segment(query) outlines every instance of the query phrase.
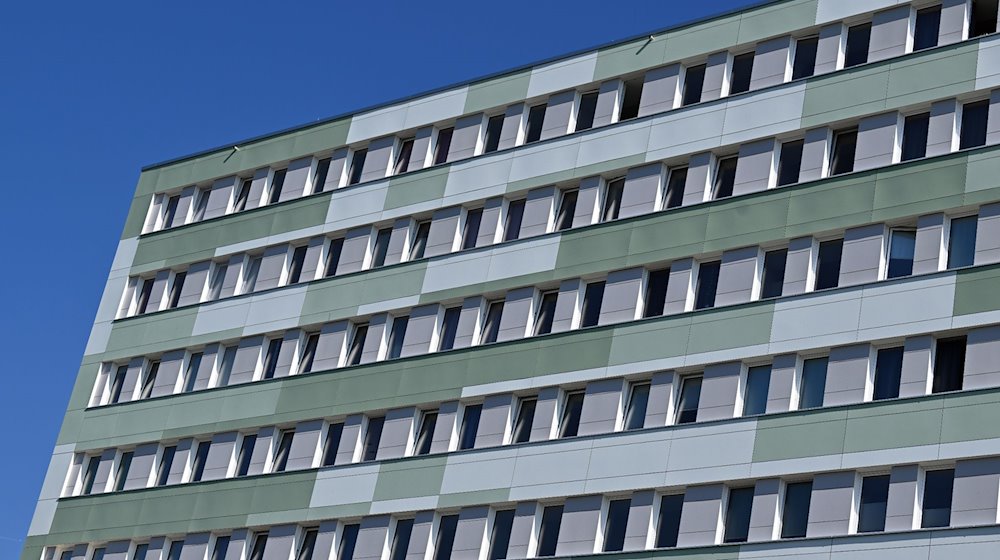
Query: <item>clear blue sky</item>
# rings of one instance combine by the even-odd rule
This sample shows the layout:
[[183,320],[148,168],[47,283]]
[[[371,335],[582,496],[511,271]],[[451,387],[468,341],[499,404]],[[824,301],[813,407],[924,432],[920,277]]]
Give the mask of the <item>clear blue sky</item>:
[[0,388],[0,424],[3,434],[0,462],[0,558],[18,557],[141,166],[262,134],[750,4],[749,0],[603,2],[595,0],[509,0],[503,3],[438,0],[431,2],[304,2],[273,3],[221,1],[131,2],[37,2],[12,0],[0,6],[0,236],[0,323],[5,360]]

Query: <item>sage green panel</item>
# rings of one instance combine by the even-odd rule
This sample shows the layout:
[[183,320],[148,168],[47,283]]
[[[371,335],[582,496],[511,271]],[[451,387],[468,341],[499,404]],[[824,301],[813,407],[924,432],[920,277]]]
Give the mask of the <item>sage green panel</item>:
[[953,315],[958,316],[982,312],[993,311],[1000,309],[1000,288],[1000,265],[994,265],[984,268],[958,270],[956,279]]
[[133,271],[146,270],[186,264],[213,257],[217,248],[228,245],[264,239],[269,236],[324,225],[330,203],[330,192],[278,204],[264,207],[144,236],[140,239],[133,262]]
[[652,39],[643,38],[605,48],[598,51],[594,75],[594,81],[600,81],[621,76],[634,72],[649,69],[666,63],[665,54],[667,41],[661,37]]
[[738,36],[737,44],[753,43],[773,37],[783,35],[814,26],[816,22],[818,0],[796,0],[789,2],[780,2],[745,11],[741,19]]
[[713,52],[727,49],[734,46],[734,40],[739,36],[741,13],[736,13],[727,16],[697,23],[675,30],[666,32],[666,40],[665,59],[670,60],[679,60],[698,55],[705,57]]
[[848,412],[842,409],[790,413],[774,417],[762,416],[757,421],[757,430],[754,444],[753,461],[758,462],[840,454],[844,452]]
[[516,193],[544,185],[566,182],[610,172],[620,172],[629,167],[645,163],[645,153],[632,155],[581,166],[543,175],[536,176],[531,178],[508,182],[505,192],[509,194]]
[[466,97],[464,113],[473,113],[493,109],[499,109],[507,105],[522,101],[526,98],[531,75],[531,68],[514,73],[501,76],[469,85]]
[[940,430],[940,443],[967,442],[979,440],[1000,438],[1000,391],[991,390],[982,392],[949,395],[943,398],[943,414]]
[[854,119],[861,115],[876,113],[886,108],[886,95],[889,79],[889,64],[875,64],[841,71],[807,81],[801,124],[802,128],[809,128],[844,119]]
[[[535,371],[539,376],[550,372],[579,371],[611,365],[610,357],[618,334],[617,328],[599,327],[577,331],[576,335],[561,333],[539,338]],[[480,383],[485,382],[477,379],[481,373],[473,369],[470,373],[470,380]]]
[[844,452],[848,453],[910,447],[926,445],[935,445],[939,443],[943,403],[941,399],[919,399],[890,404],[890,409],[878,406],[863,407],[848,412],[847,432],[844,442]]
[[42,557],[45,545],[43,544],[36,544],[34,543],[44,540],[39,537],[29,537],[25,540],[25,544],[21,553],[20,560],[37,560]]
[[730,249],[737,245],[749,246],[786,237],[785,225],[790,219],[790,199],[804,191],[777,191],[773,196],[754,196],[742,201],[734,199],[725,201],[721,204],[713,206],[708,218],[702,251],[713,251]]
[[[194,324],[198,313],[198,305],[184,308],[148,314],[117,321],[113,323],[104,355],[119,355],[123,357],[134,357],[150,351],[149,346],[159,342],[160,350],[165,350],[184,347],[193,333]],[[219,333],[213,333],[215,337],[220,337]]]
[[1000,175],[1000,159],[997,155],[994,147],[988,147],[965,152],[967,161],[966,179],[965,188],[967,195],[967,202],[974,203],[991,202],[1000,198],[1000,183],[997,179]]
[[875,196],[872,217],[873,221],[889,220],[903,216],[915,216],[938,211],[944,208],[956,208],[964,205],[964,188],[966,176],[966,157],[959,155],[925,162],[921,165],[905,164],[890,167],[877,173]]
[[617,365],[685,355],[691,328],[691,313],[660,320],[647,321],[616,327],[608,365]]
[[[129,206],[126,217],[125,224],[120,239],[126,239],[138,236],[142,232],[152,199],[148,193],[134,196]],[[144,175],[140,177],[140,183],[137,185],[136,190],[143,190],[142,178],[147,177]]]
[[439,495],[448,457],[442,456],[418,458],[383,463],[380,467],[374,493],[373,500],[380,501],[403,499]]
[[671,210],[657,216],[659,219],[632,223],[626,266],[633,266],[643,263],[672,260],[681,257],[688,257],[702,252],[707,239],[710,216],[716,209],[712,206],[697,206]]
[[786,238],[792,238],[819,233],[825,231],[870,223],[875,197],[876,175],[874,171],[853,174],[803,186],[792,194],[789,204]]
[[771,301],[736,307],[731,309],[721,308],[696,313],[692,318],[691,332],[687,350],[688,355],[745,346],[767,344],[770,340],[774,303]]
[[979,40],[957,44],[889,63],[889,78],[886,93],[890,107],[903,107],[916,103],[925,103],[935,100],[949,98],[975,89]]
[[450,166],[436,166],[431,168],[390,178],[388,189],[384,205],[384,210],[389,210],[413,204],[438,200],[444,197]]
[[354,317],[357,313],[358,306],[382,302],[410,296],[420,296],[427,265],[427,261],[417,261],[321,280],[308,284],[302,315],[299,321],[299,325],[310,325]]
[[[555,267],[568,278],[593,272],[593,262],[606,263],[605,271],[627,266],[631,239],[635,224],[632,220],[605,224],[594,227],[565,231],[561,236]],[[662,215],[650,215],[648,220],[662,222]]]

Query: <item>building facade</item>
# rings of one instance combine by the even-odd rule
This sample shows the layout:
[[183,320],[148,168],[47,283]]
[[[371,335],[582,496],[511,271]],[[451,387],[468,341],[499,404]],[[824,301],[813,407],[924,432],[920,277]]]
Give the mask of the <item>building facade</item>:
[[1000,47],[996,0],[783,0],[758,6],[334,119],[146,168],[142,172],[22,555],[23,560],[405,560],[608,556],[634,558],[995,558],[1000,551]]

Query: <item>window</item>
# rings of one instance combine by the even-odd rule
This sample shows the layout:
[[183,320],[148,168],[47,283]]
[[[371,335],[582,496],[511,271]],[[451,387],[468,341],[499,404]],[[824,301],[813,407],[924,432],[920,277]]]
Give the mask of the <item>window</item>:
[[790,483],[786,485],[783,507],[782,519],[781,538],[801,538],[806,536],[807,532],[809,512],[812,488],[812,481],[806,482]]
[[183,392],[189,392],[193,391],[197,381],[197,373],[200,368],[203,355],[202,351],[191,354],[184,376]]
[[390,560],[406,560],[407,552],[411,537],[414,519],[401,519],[396,521],[394,533],[391,544],[390,555]]
[[681,424],[694,423],[697,419],[702,381],[702,376],[682,378],[679,392],[680,398],[677,406],[676,419],[676,424]]
[[249,560],[264,560],[264,556],[269,533],[263,532],[265,533],[258,533],[254,536],[253,545],[249,556]]
[[202,478],[204,473],[205,465],[211,446],[211,442],[209,441],[198,442],[198,444],[192,468],[192,476],[191,480],[194,482],[200,481]]
[[316,352],[320,336],[320,333],[313,333],[308,335],[307,341],[300,360],[299,367],[299,373],[306,373],[312,371]]
[[110,390],[110,396],[109,403],[116,403],[120,401],[122,394],[124,385],[128,370],[128,365],[119,366],[113,379]]
[[402,352],[404,340],[409,318],[408,316],[393,317],[389,338],[387,359],[395,359],[400,357]]
[[251,258],[250,257],[249,266],[245,273],[244,277],[243,286],[240,293],[250,293],[255,290],[256,284],[263,258],[262,254]]
[[454,127],[445,128],[438,131],[434,152],[434,157],[433,161],[434,165],[442,164],[447,162],[449,152],[454,130]]
[[242,180],[240,188],[237,193],[234,202],[234,212],[240,212],[245,210],[248,202],[253,180],[250,177]]
[[997,29],[998,1],[994,0],[973,0],[972,5],[972,14],[970,29],[970,38],[977,37],[988,34],[995,33]]
[[506,241],[511,241],[519,238],[526,201],[522,198],[521,200],[511,201],[508,204],[503,240]]
[[214,269],[209,289],[209,295],[208,300],[216,300],[220,298],[224,287],[225,279],[228,269],[228,264],[222,263],[217,263],[213,266]]
[[359,524],[348,524],[343,527],[342,533],[338,547],[337,560],[352,560],[357,542],[360,526]]
[[850,27],[848,30],[845,60],[845,68],[849,68],[863,64],[868,61],[868,55],[871,32],[871,22]]
[[735,183],[735,179],[738,161],[738,157],[732,156],[719,159],[717,166],[713,190],[713,199],[720,199],[732,196]]
[[119,462],[115,477],[114,491],[122,491],[126,482],[131,463],[134,456],[134,452],[124,452]]
[[576,120],[576,126],[575,131],[582,131],[592,128],[594,120],[598,98],[598,92],[594,91],[581,94],[579,108]]
[[685,73],[682,96],[682,106],[690,105],[701,101],[704,79],[707,66],[703,64],[686,68]]
[[459,435],[458,449],[462,450],[474,448],[482,411],[482,404],[466,405],[463,412],[462,422]]
[[277,369],[278,361],[283,340],[277,337],[269,342],[265,355],[264,362],[263,379],[272,379],[275,375]]
[[804,140],[798,140],[781,143],[778,170],[778,175],[777,186],[783,186],[798,183],[800,179],[801,165],[804,144]]
[[282,191],[285,179],[287,173],[287,169],[274,170],[271,182],[269,199],[268,203],[271,204],[278,202]]
[[482,343],[485,344],[496,342],[498,337],[504,302],[501,300],[488,303],[486,319],[484,322],[481,334]]
[[873,400],[880,400],[896,398],[899,396],[903,356],[903,347],[882,348],[877,351],[875,370]]
[[815,289],[818,290],[837,287],[839,283],[839,279],[843,244],[843,239],[837,239],[833,240],[820,242],[818,251],[816,280]]
[[184,283],[186,279],[186,272],[179,272],[174,275],[174,279],[171,285],[168,301],[168,308],[172,309],[177,307],[183,288]]
[[243,436],[241,447],[238,457],[237,472],[237,476],[245,476],[248,474],[257,437],[255,434],[248,434]]
[[377,233],[373,249],[372,263],[371,268],[376,268],[384,266],[389,244],[391,238],[392,228],[379,229]]
[[762,278],[761,297],[763,299],[778,297],[782,295],[787,259],[787,249],[779,249],[766,252],[764,257]]
[[519,405],[512,436],[512,443],[524,443],[529,441],[531,432],[533,425],[533,420],[537,402],[537,398],[520,398]]
[[862,481],[859,512],[858,533],[883,531],[885,526],[890,480],[890,475],[865,476]]
[[295,560],[312,560],[318,534],[318,529],[307,529],[304,533],[301,544]]
[[650,271],[648,275],[645,295],[643,317],[651,317],[663,315],[665,308],[666,294],[669,281],[670,270],[667,268],[658,270]]
[[546,110],[546,104],[541,104],[530,107],[528,114],[525,130],[525,143],[530,143],[538,141],[541,136],[543,122]]
[[[231,540],[231,536],[220,536],[216,538],[212,553],[211,560],[225,560],[229,545]],[[134,560],[145,560],[145,550],[141,554],[138,548]],[[310,556],[306,557],[301,556],[296,560],[311,560],[311,551]]]
[[642,76],[624,81],[622,102],[619,114],[619,121],[627,120],[638,116],[641,100],[641,95],[644,83],[644,77]]
[[916,18],[913,50],[916,51],[934,47],[938,45],[938,40],[941,12],[941,4],[933,7],[922,9],[917,11]]
[[424,257],[431,226],[430,219],[417,223],[413,241],[410,248],[409,260],[416,260]]
[[936,345],[933,374],[932,393],[937,393],[961,390],[963,385],[963,378],[967,343],[966,336],[938,340]]
[[695,309],[702,309],[714,307],[720,270],[721,266],[721,261],[699,263],[699,267],[696,289]]
[[440,337],[439,350],[449,350],[453,348],[455,343],[461,311],[461,306],[446,309],[443,318]]
[[621,178],[608,182],[605,195],[602,211],[602,221],[605,222],[618,219],[623,195],[625,179]]
[[444,515],[440,517],[439,527],[435,542],[435,549],[434,560],[449,560],[451,556],[454,544],[459,519],[459,515],[454,514],[452,515]]
[[100,456],[94,456],[89,459],[83,479],[82,489],[81,493],[84,495],[88,495],[92,493],[96,477],[100,464]]
[[586,285],[584,296],[582,314],[581,327],[587,327],[596,326],[599,322],[600,314],[606,282],[600,281],[590,283]]
[[289,267],[289,277],[288,284],[295,284],[301,281],[301,275],[308,246],[299,246],[294,249],[291,261]]
[[482,208],[468,210],[463,228],[462,245],[462,251],[476,247],[483,212]]
[[923,510],[921,524],[921,528],[949,527],[950,523],[954,476],[954,469],[943,469],[941,470],[927,471],[925,475],[923,497]]
[[558,296],[558,291],[550,291],[542,294],[536,315],[534,325],[534,334],[538,335],[551,333]]
[[154,386],[160,365],[160,361],[152,361],[150,364],[147,372],[143,380],[139,399],[146,399],[150,397]]
[[157,486],[163,486],[167,484],[174,457],[176,453],[176,446],[167,446],[163,450],[157,472]]
[[352,185],[360,182],[365,161],[367,154],[367,149],[359,149],[354,151],[349,168],[348,177],[348,185]]
[[484,146],[484,153],[489,153],[497,151],[499,147],[504,119],[505,115],[501,114],[489,117],[487,123]]
[[330,245],[328,249],[327,256],[325,264],[324,277],[330,277],[335,275],[338,266],[342,251],[344,242],[344,238],[338,238],[330,241]]
[[730,489],[725,519],[724,543],[747,542],[748,536],[754,490],[753,487]]
[[343,430],[343,423],[332,423],[328,426],[323,450],[322,466],[332,466],[336,464],[336,459],[342,436]]
[[[183,551],[184,541],[182,540],[178,540],[176,541],[171,541],[167,556],[167,560],[181,560],[181,556]],[[250,560],[259,560],[259,558],[250,557]]]
[[320,159],[317,165],[316,177],[313,183],[313,186],[310,194],[315,194],[323,191],[328,177],[331,162],[331,158]]
[[556,220],[555,231],[562,231],[572,227],[579,193],[578,189],[561,190],[561,198]]
[[278,446],[275,455],[273,467],[273,472],[282,472],[286,469],[288,458],[295,432],[293,429],[282,431]]
[[989,101],[978,101],[980,102],[967,103],[962,106],[962,112],[960,136],[960,149],[966,149],[985,145],[986,141],[989,106]]
[[793,80],[812,76],[815,71],[815,66],[818,44],[818,37],[809,37],[796,40],[792,77]]
[[423,412],[420,427],[415,444],[415,455],[425,455],[431,452],[433,438],[433,434],[435,429],[438,416],[438,412]]
[[490,539],[490,543],[487,560],[500,560],[506,558],[515,515],[515,510],[500,510],[495,513]]
[[176,213],[180,198],[179,195],[169,197],[164,211],[163,226],[163,230],[175,226]]
[[834,135],[830,174],[835,175],[852,172],[854,168],[857,136],[857,129],[852,129],[836,132]]
[[672,494],[662,496],[659,508],[656,531],[656,540],[655,544],[656,548],[661,548],[676,547],[678,538],[681,515],[683,508],[684,494]]
[[804,409],[820,407],[823,405],[825,392],[826,378],[828,363],[828,357],[817,358],[804,360],[799,393],[799,410]]
[[771,366],[769,365],[751,367],[748,369],[744,402],[743,416],[747,416],[758,415],[766,413],[770,379],[771,375]]
[[750,88],[751,78],[754,61],[754,52],[744,53],[733,57],[729,94],[732,95],[748,91]]
[[347,360],[347,365],[356,365],[360,364],[368,328],[367,324],[355,326],[354,334],[352,338],[348,353]]
[[393,169],[393,174],[396,175],[406,172],[409,165],[415,140],[414,138],[410,138],[401,140],[394,164]]
[[566,394],[560,424],[560,438],[577,436],[581,417],[584,398],[584,391],[574,391]]
[[385,418],[383,417],[369,418],[364,443],[362,461],[374,461],[376,458]]
[[609,552],[623,551],[627,525],[631,503],[631,499],[619,499],[617,500],[611,500],[609,504],[605,529],[603,552]]
[[904,123],[901,161],[907,161],[922,158],[926,155],[930,113],[922,113],[905,117]]
[[634,430],[643,429],[648,405],[651,383],[632,383],[630,389],[628,402],[625,413],[624,426],[624,430]]
[[908,228],[893,228],[890,233],[889,253],[888,260],[887,279],[908,276],[912,274],[913,264],[915,251],[916,231]]
[[136,314],[142,314],[146,312],[148,304],[155,282],[155,278],[147,278],[149,279],[144,279],[138,296],[136,308]]
[[555,556],[562,516],[564,507],[560,505],[544,507],[539,533],[539,538],[536,556],[542,557]]
[[670,169],[664,205],[665,208],[674,208],[682,205],[686,180],[687,176],[688,168],[682,167],[678,168]]
[[967,216],[959,218],[951,218],[950,223],[948,249],[948,269],[952,269],[970,266],[974,265],[978,216]]

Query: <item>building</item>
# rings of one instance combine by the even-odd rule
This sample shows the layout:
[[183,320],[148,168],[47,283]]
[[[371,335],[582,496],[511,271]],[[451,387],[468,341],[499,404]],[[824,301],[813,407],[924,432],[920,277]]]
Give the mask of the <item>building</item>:
[[22,555],[23,560],[381,560],[522,558],[641,551],[625,558],[994,558],[1000,550],[1000,91],[997,1],[789,0],[777,1],[323,122],[144,168]]

